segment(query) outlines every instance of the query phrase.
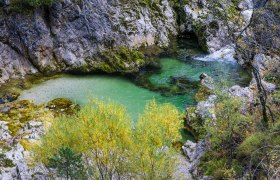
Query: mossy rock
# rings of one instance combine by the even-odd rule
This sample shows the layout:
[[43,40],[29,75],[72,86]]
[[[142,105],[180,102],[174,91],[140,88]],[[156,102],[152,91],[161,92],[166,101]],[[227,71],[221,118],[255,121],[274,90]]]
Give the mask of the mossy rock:
[[0,140],[0,151],[3,153],[7,152],[11,150],[12,150],[12,148],[9,143],[5,140]]
[[0,153],[0,166],[3,167],[14,167],[15,166],[12,160],[8,159],[9,158],[6,158],[5,154]]
[[197,114],[196,111],[196,107],[192,106],[186,109],[186,117],[184,123],[184,125],[188,132],[190,132],[193,136],[195,140],[199,140],[197,139],[204,137],[205,133],[205,130],[203,126],[204,122]]
[[12,136],[14,137],[18,135],[18,131],[24,127],[24,125],[22,123],[18,122],[9,122],[11,123],[7,124],[8,128],[11,133],[11,137]]
[[7,124],[7,125],[10,132],[13,137],[16,137],[21,129],[24,128],[25,124],[31,121],[44,121],[46,117],[50,117],[53,115],[52,114],[44,110],[44,106],[39,105],[41,106],[35,105],[32,101],[26,100],[20,100],[22,101],[17,101],[0,105],[0,117],[1,121],[9,122]]
[[7,112],[6,113],[7,117],[9,120],[10,121],[14,121],[18,120],[19,122],[23,123],[33,120],[36,115],[36,111],[40,108],[34,104],[33,103],[32,101],[26,100],[20,100],[22,101],[17,101],[12,103],[7,106],[11,109]]
[[210,90],[205,86],[201,85],[200,86],[196,94],[195,95],[195,99],[197,102],[202,101],[208,100],[207,99],[211,94]]
[[135,49],[130,49],[126,47],[118,47],[120,48],[110,50],[100,51],[96,53],[95,57],[92,58],[95,60],[88,59],[87,61],[90,67],[90,69],[94,69],[94,71],[99,71],[109,73],[120,73],[129,74],[139,72],[140,68],[146,65],[147,63],[147,58],[145,58],[144,54],[141,52]]
[[52,111],[57,115],[61,115],[63,114],[67,115],[71,115],[75,113],[80,109],[79,105],[75,104],[70,100],[65,98],[57,98],[47,103],[46,108],[47,108]]
[[33,119],[33,118],[36,114],[36,110],[39,108],[34,104],[31,102],[33,101],[25,100],[20,100],[22,101],[17,101],[1,105],[0,106],[0,117],[2,121],[10,122],[14,121],[27,122]]

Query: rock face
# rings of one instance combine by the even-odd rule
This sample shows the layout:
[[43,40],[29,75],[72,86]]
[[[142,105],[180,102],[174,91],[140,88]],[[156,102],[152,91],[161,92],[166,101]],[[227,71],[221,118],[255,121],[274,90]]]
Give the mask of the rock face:
[[[254,5],[255,9],[254,11],[254,15],[251,20],[250,29],[252,35],[250,40],[244,37],[239,41],[237,42],[236,51],[236,58],[240,64],[244,66],[249,65],[253,65],[260,73],[261,78],[270,71],[279,66],[280,38],[280,24],[279,17],[280,7],[275,4],[280,4],[280,0],[274,0],[266,1],[254,0]],[[265,27],[265,31],[263,28],[260,27]]]
[[192,179],[201,179],[201,177],[199,177],[197,170],[197,166],[199,162],[199,160],[209,148],[209,143],[205,140],[197,142],[199,143],[195,143],[193,142],[188,140],[182,147],[184,154],[187,158],[189,163],[188,170],[191,174],[192,175]]
[[[216,1],[211,2],[204,0],[198,1],[190,1],[185,7],[185,11],[187,15],[188,22],[186,26],[186,30],[190,32],[194,32],[197,36],[200,44],[203,48],[205,50],[211,53],[219,50],[223,47],[232,43],[233,43],[229,37],[229,31],[233,31],[235,33],[242,32],[242,31],[250,21],[253,12],[252,10],[253,4],[252,0],[241,0],[238,5],[234,1],[230,0],[225,1],[216,3]],[[224,12],[228,12],[227,15],[233,17],[228,17],[230,20],[229,24],[224,22],[223,17],[218,17],[217,14],[223,14]],[[236,21],[237,16],[241,22],[237,25]],[[239,14],[241,15],[239,18]]]
[[60,115],[72,114],[77,107],[77,106],[67,99],[57,99],[48,103],[48,105],[40,105],[38,106],[29,101],[24,100],[0,105],[0,180],[23,179],[23,180],[40,179],[54,179],[54,173],[49,171],[46,167],[40,164],[35,164],[32,166],[30,159],[31,154],[30,149],[32,143],[38,142],[46,130],[50,125],[53,118]]
[[169,43],[169,35],[177,35],[175,15],[167,0],[162,1],[154,7],[150,7],[143,3],[137,1],[109,0],[86,0],[82,1],[70,0],[59,1],[50,7],[33,9],[29,12],[16,13],[11,10],[11,2],[8,0],[1,4],[3,13],[0,16],[0,49],[1,53],[0,70],[0,84],[14,77],[20,77],[26,74],[38,72],[48,73],[66,71],[93,71],[97,68],[95,62],[103,60],[97,58],[97,52],[101,52],[107,49],[113,49],[119,47],[125,47],[129,48],[156,44],[160,46],[167,46]]

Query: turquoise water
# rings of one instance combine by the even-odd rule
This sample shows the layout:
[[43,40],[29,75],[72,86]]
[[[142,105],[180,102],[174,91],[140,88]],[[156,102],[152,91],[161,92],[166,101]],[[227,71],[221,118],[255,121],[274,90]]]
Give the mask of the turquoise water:
[[[183,111],[187,105],[195,105],[194,95],[197,89],[198,88],[194,87],[187,89],[187,93],[176,95],[171,95],[167,96],[162,94],[159,92],[154,92],[140,87],[136,85],[131,81],[123,77],[118,76],[100,75],[85,75],[81,76],[75,75],[63,75],[62,77],[44,82],[24,91],[19,98],[32,100],[36,103],[43,103],[59,97],[68,98],[81,105],[86,103],[88,98],[93,97],[105,100],[109,99],[125,106],[134,120],[137,120],[138,114],[143,111],[147,102],[153,99],[160,103],[170,103],[174,105],[178,108]],[[208,62],[193,60],[189,62],[185,62],[172,58],[162,58],[160,62],[161,62],[162,69],[160,73],[150,75],[149,78],[152,83],[168,85],[169,83],[170,76],[184,76],[194,82],[198,82],[200,73],[206,72],[218,79],[222,79],[225,78],[229,82],[233,84],[240,84],[245,83],[246,78],[242,78],[242,73],[244,73],[237,64],[233,63],[217,62],[214,61]],[[214,76],[217,72],[218,76]]]
[[107,100],[109,99],[115,102],[117,102],[125,106],[130,114],[135,121],[137,118],[139,113],[143,112],[146,103],[153,99],[160,103],[171,103],[183,110],[185,105],[190,101],[192,101],[192,97],[193,91],[189,94],[177,96],[168,96],[170,97],[163,96],[159,93],[150,91],[146,89],[138,87],[133,83],[125,78],[119,77],[115,77],[103,75],[89,75],[83,76],[65,75],[62,77],[57,79],[53,79],[40,84],[35,86],[30,89],[23,92],[19,98],[20,99],[27,99],[32,100],[36,103],[43,103],[59,97],[68,98],[79,104],[86,104],[88,97],[96,97],[100,99]]
[[247,85],[250,78],[247,72],[243,69],[235,62],[230,62],[232,61],[227,62],[226,60],[222,61],[216,60],[218,61],[201,61],[194,58],[190,58],[185,60],[178,60],[178,58],[161,58],[161,65],[162,69],[161,69],[160,73],[150,75],[149,79],[153,84],[162,85],[169,85],[170,77],[184,77],[191,82],[195,82],[199,81],[199,76],[203,73],[207,74],[217,81],[222,81],[228,86],[232,86],[238,84],[242,86]]

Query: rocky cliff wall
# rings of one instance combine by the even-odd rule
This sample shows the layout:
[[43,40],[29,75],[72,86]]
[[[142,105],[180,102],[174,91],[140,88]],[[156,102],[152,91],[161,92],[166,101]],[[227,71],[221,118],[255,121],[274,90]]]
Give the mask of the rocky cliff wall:
[[[148,6],[142,2],[134,0],[130,1],[122,0],[63,0],[56,3],[49,7],[42,7],[15,13],[11,7],[11,0],[6,0],[1,3],[0,28],[0,84],[5,82],[11,78],[19,77],[37,72],[48,73],[67,71],[83,71],[88,72],[100,69],[99,65],[104,65],[102,58],[97,58],[97,53],[106,50],[120,47],[124,47],[128,48],[151,45],[166,46],[169,44],[169,36],[177,34],[175,15],[168,1],[164,0],[153,6]],[[135,66],[128,64],[136,62],[128,62],[125,66],[129,68]]]

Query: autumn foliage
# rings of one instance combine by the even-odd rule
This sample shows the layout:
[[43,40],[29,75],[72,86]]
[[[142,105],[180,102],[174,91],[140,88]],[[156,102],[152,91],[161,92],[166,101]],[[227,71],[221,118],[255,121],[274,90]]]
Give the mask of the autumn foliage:
[[76,153],[81,154],[88,178],[93,179],[109,179],[126,177],[140,179],[169,179],[174,171],[175,165],[175,151],[172,147],[172,142],[180,138],[179,130],[182,125],[181,117],[179,112],[174,106],[168,105],[160,105],[153,101],[147,104],[145,112],[139,116],[139,120],[134,124],[123,106],[110,102],[101,102],[97,100],[91,100],[77,115],[70,117],[62,117],[55,120],[42,139],[40,143],[34,146],[34,160],[48,165],[50,159],[59,152],[61,148],[68,147]]

